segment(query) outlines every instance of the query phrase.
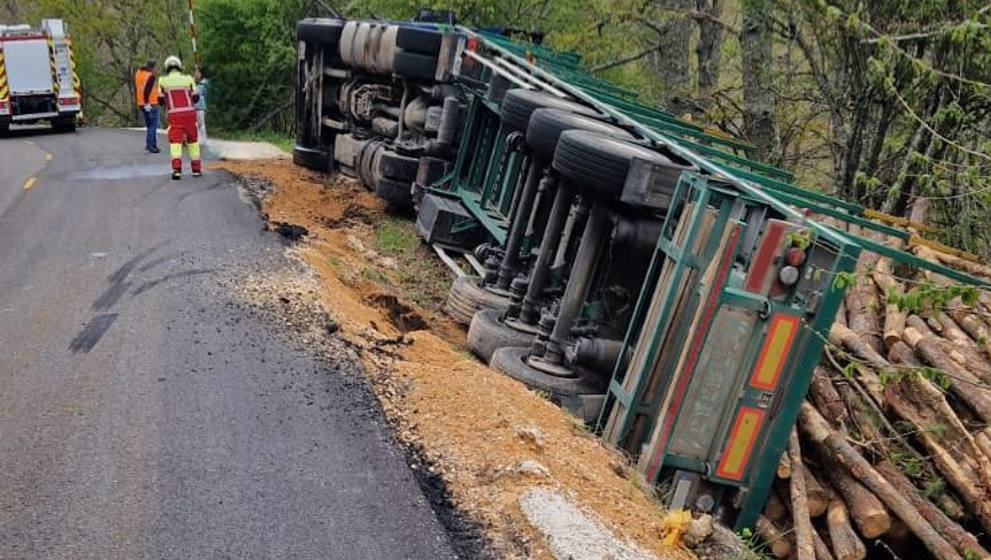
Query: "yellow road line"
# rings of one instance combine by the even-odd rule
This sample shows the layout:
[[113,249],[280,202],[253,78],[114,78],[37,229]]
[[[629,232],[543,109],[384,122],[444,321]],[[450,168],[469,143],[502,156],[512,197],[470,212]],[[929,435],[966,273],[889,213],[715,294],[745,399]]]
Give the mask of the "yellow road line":
[[37,179],[36,177],[29,177],[25,182],[23,188],[24,190],[28,190],[32,188],[35,184]]

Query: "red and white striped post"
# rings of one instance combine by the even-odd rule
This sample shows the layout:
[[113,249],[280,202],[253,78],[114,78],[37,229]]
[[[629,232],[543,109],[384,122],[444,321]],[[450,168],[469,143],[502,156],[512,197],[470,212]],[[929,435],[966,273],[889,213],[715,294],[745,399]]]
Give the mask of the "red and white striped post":
[[197,46],[195,30],[194,13],[194,0],[188,0],[188,9],[189,29],[192,47],[193,58],[194,64],[194,68],[197,69],[200,67],[200,63]]

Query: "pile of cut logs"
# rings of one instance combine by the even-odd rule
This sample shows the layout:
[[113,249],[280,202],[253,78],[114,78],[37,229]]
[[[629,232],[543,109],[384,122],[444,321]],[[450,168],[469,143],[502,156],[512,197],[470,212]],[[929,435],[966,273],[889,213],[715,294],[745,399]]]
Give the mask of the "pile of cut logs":
[[[991,292],[981,290],[978,303],[966,306],[959,299],[916,313],[887,302],[889,292],[901,293],[921,285],[950,286],[946,278],[918,270],[907,270],[871,253],[860,256],[857,273],[831,330],[823,360],[814,372],[810,390],[777,471],[777,478],[755,529],[772,556],[781,558],[855,560],[866,558],[936,558],[942,560],[991,559],[991,454]],[[906,247],[917,256],[991,280],[991,268],[921,244]]]

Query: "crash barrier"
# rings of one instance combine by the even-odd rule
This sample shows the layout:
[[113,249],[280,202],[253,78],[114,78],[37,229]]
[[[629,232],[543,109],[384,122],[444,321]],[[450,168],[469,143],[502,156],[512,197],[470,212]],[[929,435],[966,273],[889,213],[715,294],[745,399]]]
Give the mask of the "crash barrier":
[[297,164],[349,174],[374,190],[398,212],[415,212],[420,236],[436,247],[463,252],[479,273],[454,280],[445,306],[449,316],[468,326],[469,348],[494,369],[527,384],[593,426],[609,441],[638,458],[638,469],[650,483],[670,483],[671,506],[715,512],[738,526],[751,526],[760,510],[843,293],[836,278],[851,272],[864,249],[973,285],[984,282],[823,222],[857,224],[861,229],[907,241],[905,223],[854,204],[793,185],[791,173],[750,159],[753,148],[637,102],[635,93],[585,74],[576,56],[461,27],[402,22],[307,19],[298,23]]

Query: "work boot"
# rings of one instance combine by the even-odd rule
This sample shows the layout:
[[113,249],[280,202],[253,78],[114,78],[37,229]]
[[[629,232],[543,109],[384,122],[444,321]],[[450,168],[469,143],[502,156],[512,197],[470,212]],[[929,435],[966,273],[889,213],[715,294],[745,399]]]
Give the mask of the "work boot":
[[181,171],[179,170],[174,170],[171,176],[172,180],[181,180],[182,176]]

